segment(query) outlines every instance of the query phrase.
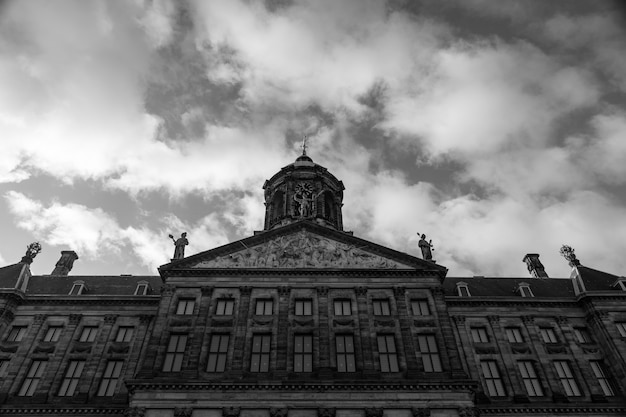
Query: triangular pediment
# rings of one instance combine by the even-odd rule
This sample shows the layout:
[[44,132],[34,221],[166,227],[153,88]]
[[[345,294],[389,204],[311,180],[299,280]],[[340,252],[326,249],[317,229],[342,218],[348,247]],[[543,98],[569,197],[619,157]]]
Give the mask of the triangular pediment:
[[327,228],[308,221],[303,221],[269,231],[173,262],[162,266],[160,270],[181,269],[266,269],[270,268],[285,269],[366,269],[429,270],[446,271],[445,267],[409,255],[353,236],[351,234]]

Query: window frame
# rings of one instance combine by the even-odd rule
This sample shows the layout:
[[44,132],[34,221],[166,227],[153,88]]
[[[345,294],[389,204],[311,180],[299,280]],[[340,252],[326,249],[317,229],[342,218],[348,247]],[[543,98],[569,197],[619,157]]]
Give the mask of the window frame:
[[488,393],[490,397],[507,397],[507,392],[503,382],[501,374],[499,370],[498,364],[496,360],[487,360],[483,361],[480,361],[481,370],[485,381]]
[[573,329],[574,336],[576,340],[579,344],[586,344],[593,343],[593,340],[587,328],[577,327]]
[[395,373],[400,372],[398,357],[397,347],[395,343],[395,336],[392,334],[377,334],[377,345],[379,356],[379,360],[381,372],[386,373]]
[[544,391],[535,366],[534,362],[530,360],[519,360],[517,362],[519,371],[522,378],[522,381],[527,394],[530,397],[539,397],[544,396]]
[[13,325],[7,336],[6,341],[11,342],[21,342],[26,334],[28,330],[28,326],[24,325]]
[[267,373],[270,369],[272,335],[268,333],[260,333],[256,334],[253,334],[251,350],[250,365],[250,372],[255,373]]
[[607,376],[608,373],[604,364],[601,360],[590,360],[589,362],[593,373],[596,378],[605,397],[611,397],[615,396],[615,390],[611,378]]
[[213,373],[225,373],[228,357],[228,350],[230,342],[230,334],[226,333],[213,333],[210,338],[208,350],[206,372]]
[[260,316],[269,316],[273,315],[274,309],[274,300],[271,298],[257,298],[255,304],[255,315]]
[[[84,281],[80,280],[78,281],[74,281],[72,286],[68,294],[68,295],[72,296],[76,296],[83,295],[86,289],[86,285],[85,285]],[[75,288],[77,288],[77,291],[75,291]]]
[[2,358],[4,359],[0,359],[0,378],[4,378],[8,369],[10,363],[10,359],[8,358]]
[[[464,282],[457,282],[456,285],[457,295],[460,297],[471,297],[471,292],[470,292],[468,284]],[[463,294],[463,290],[465,291],[465,295]]]
[[337,372],[342,373],[351,373],[356,372],[356,363],[354,339],[354,334],[335,334],[335,348],[337,368]]
[[431,311],[430,306],[427,299],[411,299],[411,308],[413,316],[429,316],[432,314]]
[[418,347],[421,355],[424,371],[427,373],[432,373],[443,372],[440,354],[438,348],[437,342],[435,334],[418,334]]
[[196,298],[179,298],[178,301],[175,314],[177,315],[184,316],[193,315],[195,310]]
[[557,338],[556,333],[552,327],[540,327],[540,333],[542,340],[544,344],[555,344],[559,343],[559,339]]
[[[144,296],[148,294],[149,288],[149,284],[145,282],[138,282],[134,294],[136,296]],[[140,291],[140,289],[142,286],[144,290]]]
[[377,299],[373,299],[372,302],[373,316],[391,316],[391,308],[389,300],[385,298],[379,298]]
[[313,335],[309,333],[300,333],[294,335],[294,366],[293,364],[294,373],[309,373],[313,371]]
[[615,322],[616,327],[619,333],[622,338],[626,338],[626,321],[624,322]]
[[56,396],[63,397],[73,397],[76,393],[76,389],[80,380],[86,361],[84,360],[70,360],[67,367],[58,392]]
[[115,392],[121,379],[123,365],[125,361],[116,359],[108,360],[101,378],[96,396],[101,397],[110,397],[115,395]]
[[[333,300],[333,308],[334,316],[352,316],[352,300],[348,298],[338,298]],[[347,313],[345,312],[347,308]]]
[[313,316],[313,300],[310,298],[296,298],[294,305],[294,316]]
[[525,283],[520,283],[518,286],[517,292],[524,298],[533,298],[534,294],[529,284]]
[[32,397],[37,389],[40,382],[47,366],[47,360],[36,359],[32,361],[30,366],[17,394],[17,396],[22,397]]
[[174,333],[169,336],[162,368],[162,372],[179,372],[182,370],[182,366],[184,359],[188,337],[188,334],[184,333]]
[[509,327],[505,328],[505,333],[510,344],[511,343],[524,343],[525,340],[519,327]]
[[472,341],[475,343],[488,343],[490,342],[490,338],[488,333],[486,327],[482,326],[484,327],[472,327],[470,328],[470,332],[472,337]]
[[134,334],[135,327],[133,326],[119,326],[116,335],[115,342],[122,343],[128,343],[132,341]]
[[578,397],[582,396],[581,391],[570,365],[569,361],[565,360],[554,360],[553,363],[558,378],[565,392],[565,395],[569,397]]
[[63,326],[55,325],[50,325],[47,329],[43,339],[41,340],[44,342],[54,343],[58,342],[59,339],[63,329]]
[[99,327],[97,326],[90,325],[86,325],[82,327],[81,333],[79,337],[79,342],[88,342],[90,343],[95,342],[98,332]]
[[215,314],[217,316],[232,316],[234,313],[235,300],[232,298],[218,298],[216,303]]

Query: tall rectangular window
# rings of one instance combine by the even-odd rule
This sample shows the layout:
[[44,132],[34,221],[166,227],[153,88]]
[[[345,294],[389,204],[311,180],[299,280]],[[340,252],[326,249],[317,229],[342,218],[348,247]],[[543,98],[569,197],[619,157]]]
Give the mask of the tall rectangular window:
[[28,371],[25,379],[17,395],[20,396],[33,396],[34,393],[44,373],[47,362],[42,360],[34,360],[31,365]]
[[591,368],[602,390],[604,395],[608,397],[615,395],[614,391],[610,382],[606,375],[606,373],[603,364],[599,361],[590,361]]
[[75,393],[81,375],[85,364],[85,360],[74,360],[70,361],[60,388],[57,396],[73,396]]
[[56,342],[58,341],[63,328],[62,326],[50,326],[47,331],[44,337],[43,341],[46,342]]
[[97,396],[113,396],[119,383],[123,364],[123,361],[117,360],[109,360],[107,363],[97,394]]
[[94,342],[97,335],[98,327],[96,326],[84,326],[79,339],[80,342]]
[[178,315],[192,315],[194,310],[195,300],[191,299],[181,299],[178,303],[176,313]]
[[526,391],[529,397],[543,396],[543,391],[538,377],[533,363],[530,361],[518,361],[518,365]]
[[69,295],[81,295],[83,292],[85,287],[83,283],[74,283],[70,290]]
[[507,338],[510,343],[520,343],[524,341],[521,332],[519,328],[507,328],[505,329],[507,337]]
[[626,337],[626,322],[617,322],[616,325],[621,337]]
[[574,330],[574,334],[575,338],[578,343],[589,343],[591,342],[591,338],[586,328],[575,328]]
[[481,327],[479,328],[471,328],[471,332],[472,338],[475,343],[485,343],[489,342],[489,338],[485,328]]
[[419,299],[421,300],[413,300],[412,299],[411,304],[413,315],[420,316],[426,316],[430,315],[430,309],[428,303],[428,301],[424,299]]
[[185,351],[187,339],[187,335],[181,334],[175,334],[170,336],[169,342],[168,344],[163,367],[163,372],[179,372],[181,369]]
[[224,372],[227,360],[229,340],[229,335],[225,334],[213,334],[210,341],[207,368],[207,372],[218,373]]
[[542,339],[545,343],[557,343],[558,341],[555,334],[553,329],[549,328],[541,328],[540,331]]
[[120,326],[117,333],[115,341],[118,342],[130,342],[132,339],[134,332],[134,327],[130,326]]
[[27,332],[27,327],[25,326],[13,326],[7,337],[7,341],[12,342],[20,342],[26,334]]
[[397,353],[394,336],[392,335],[379,335],[377,338],[378,348],[380,359],[381,372],[399,372]]
[[313,348],[313,339],[312,335],[294,335],[294,372],[312,372]]
[[134,295],[146,295],[148,291],[148,284],[144,283],[141,283],[137,285]]
[[389,316],[390,314],[390,308],[389,301],[385,299],[381,299],[377,300],[373,300],[373,309],[374,315],[381,316]]
[[334,310],[335,316],[345,316],[350,315],[352,314],[351,309],[351,301],[348,299],[336,299],[338,300],[334,300]]
[[251,363],[250,372],[269,372],[269,367],[271,347],[271,335],[262,335],[258,334],[253,336]]
[[356,372],[355,359],[355,353],[353,337],[352,335],[336,335],[337,368],[338,372]]
[[1,360],[0,361],[0,378],[1,378],[5,377],[10,361],[11,360],[5,359]]
[[308,316],[312,315],[312,300],[310,299],[297,299],[295,302],[295,315],[298,316]]
[[256,301],[256,307],[255,314],[258,315],[272,315],[273,313],[273,300],[269,299],[260,299]]
[[480,363],[487,387],[488,392],[490,396],[495,397],[505,396],[506,393],[497,365],[495,361],[484,361]]
[[219,299],[218,301],[217,299],[216,315],[223,316],[228,316],[233,314],[234,308],[234,300],[232,299]]
[[438,348],[436,341],[435,335],[419,335],[418,338],[419,348],[421,355],[425,372],[441,372],[442,368]]
[[554,365],[566,395],[569,396],[580,396],[581,394],[570,367],[568,361],[554,361]]

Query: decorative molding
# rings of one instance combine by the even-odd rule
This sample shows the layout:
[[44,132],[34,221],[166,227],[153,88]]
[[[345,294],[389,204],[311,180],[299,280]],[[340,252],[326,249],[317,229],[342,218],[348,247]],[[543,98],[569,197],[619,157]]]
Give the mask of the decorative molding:
[[478,354],[496,354],[497,352],[495,346],[475,346],[475,352]]
[[530,324],[534,323],[535,318],[534,316],[526,315],[519,316],[525,324]]
[[82,319],[83,315],[81,314],[70,314],[69,317],[69,321],[70,325],[77,325]]
[[333,326],[353,326],[354,324],[354,319],[350,318],[344,319],[338,319],[336,317],[333,321]]
[[413,322],[414,326],[417,327],[436,327],[436,324],[434,320],[430,319],[425,319],[427,320],[421,319],[415,319]]
[[358,286],[354,288],[356,295],[362,297],[367,295],[367,291],[368,291],[367,287],[362,286]]
[[393,319],[383,319],[375,318],[374,321],[375,325],[385,327],[395,327],[395,320]]
[[163,296],[171,296],[175,293],[176,289],[177,288],[173,285],[169,284],[166,284],[161,287],[160,291]]
[[74,353],[91,353],[92,346],[92,342],[75,342],[72,348],[71,352]]
[[317,286],[316,289],[318,295],[322,296],[326,296],[328,295],[329,287],[325,286]]
[[438,296],[446,294],[445,293],[445,291],[443,287],[435,287],[431,289],[431,291],[434,296]]
[[258,317],[253,317],[251,320],[253,326],[259,327],[264,326],[272,326],[273,322],[273,317],[266,318],[264,317],[260,317],[256,316]]
[[582,349],[584,353],[593,354],[599,353],[600,351],[600,349],[596,347],[587,347],[583,346]]
[[269,413],[270,417],[287,417],[288,415],[288,408],[275,408],[273,407],[269,409]]
[[335,417],[336,413],[336,409],[334,408],[318,408],[317,411],[317,417]]
[[430,417],[430,408],[411,407],[411,411],[412,417]]
[[554,318],[558,324],[562,326],[562,325],[566,325],[570,322],[569,321],[568,317],[562,316],[558,316]]
[[566,347],[564,345],[558,344],[546,344],[545,347],[546,352],[550,354],[558,354],[567,353]]
[[130,415],[126,414],[127,409],[119,408],[74,408],[58,408],[51,405],[43,408],[39,407],[27,408],[29,407],[11,408],[5,405],[4,408],[0,409],[0,415],[16,416],[17,415],[24,415],[29,417],[35,415],[74,415],[79,414],[83,416],[102,415],[121,415],[135,417],[140,417],[140,415]]
[[487,318],[490,323],[494,323],[499,322],[500,318],[498,315],[491,315],[487,316]]
[[279,296],[288,296],[291,290],[291,287],[289,286],[279,286],[278,289]]
[[479,417],[480,415],[480,410],[476,407],[462,407],[458,409],[458,411],[459,417]]
[[11,310],[3,308],[1,309],[0,310],[0,318],[1,318],[6,322],[8,323],[14,320],[14,314]]
[[192,318],[185,317],[183,318],[171,318],[169,322],[169,325],[173,327],[184,327],[191,326],[193,322]]
[[515,354],[527,354],[531,353],[531,349],[525,344],[516,344],[512,343],[511,346],[511,351]]
[[241,296],[242,295],[250,295],[252,291],[252,287],[250,286],[240,286],[239,288]]
[[144,407],[128,407],[124,412],[124,417],[144,417],[146,410]]
[[108,314],[104,316],[104,322],[107,324],[114,324],[116,321],[118,317],[118,315],[116,314]]
[[214,288],[213,286],[202,286],[201,289],[201,294],[204,296],[211,296],[213,292]]
[[174,417],[191,417],[193,412],[193,408],[189,407],[176,407],[174,410]]
[[46,320],[48,316],[44,314],[36,314],[34,317],[34,323],[37,324],[41,324]]
[[226,407],[222,409],[222,416],[225,417],[238,417],[240,416],[241,408],[239,407],[230,407],[226,408]]
[[54,352],[55,348],[55,344],[51,343],[43,343],[38,345],[34,348],[33,353],[45,353],[49,354]]
[[373,407],[371,408],[365,408],[365,417],[383,417],[383,408]]
[[396,298],[404,296],[406,292],[406,288],[403,286],[394,286],[393,289],[394,295]]
[[232,327],[233,325],[233,318],[222,318],[214,317],[211,321],[211,326],[214,327]]
[[457,324],[461,324],[465,322],[466,318],[466,316],[456,315],[452,316],[451,315],[452,320]]
[[308,319],[294,318],[292,321],[292,325],[294,325],[294,324],[301,327],[313,326],[315,322],[314,319]]
[[145,324],[147,324],[151,322],[155,316],[153,315],[145,314],[143,314],[139,316],[140,323]]
[[[18,343],[16,342],[4,342],[5,344],[0,345],[0,351],[8,353],[14,353],[17,351],[18,347]],[[12,343],[13,344],[8,344],[8,343]]]
[[130,349],[129,343],[127,342],[112,342],[108,349],[108,353],[121,354],[125,354],[129,353]]

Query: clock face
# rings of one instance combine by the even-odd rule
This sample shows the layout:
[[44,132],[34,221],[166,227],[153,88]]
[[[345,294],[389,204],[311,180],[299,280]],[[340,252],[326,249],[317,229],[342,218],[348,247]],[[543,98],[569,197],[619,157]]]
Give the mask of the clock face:
[[296,185],[295,190],[297,195],[298,194],[304,196],[310,196],[312,193],[313,189],[312,184],[304,182],[301,182]]

